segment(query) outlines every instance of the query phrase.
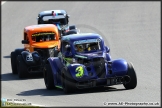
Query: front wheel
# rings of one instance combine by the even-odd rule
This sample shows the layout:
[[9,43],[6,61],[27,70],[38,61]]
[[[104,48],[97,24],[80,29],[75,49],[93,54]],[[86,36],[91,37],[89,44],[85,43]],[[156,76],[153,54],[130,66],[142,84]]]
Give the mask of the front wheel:
[[54,89],[55,88],[54,84],[54,80],[51,67],[50,64],[46,64],[45,68],[44,69],[44,79],[45,85],[48,90]]
[[137,85],[137,80],[136,73],[132,64],[130,63],[128,63],[128,70],[127,75],[131,77],[129,78],[131,78],[129,83],[123,84],[126,89],[134,89]]
[[11,52],[11,62],[12,72],[13,74],[17,74],[18,72],[17,71],[17,67],[16,60],[17,56],[15,51]]
[[18,74],[19,78],[24,78],[28,77],[29,74],[27,69],[27,65],[24,61],[22,55],[18,55],[17,58],[17,64]]
[[75,85],[76,83],[74,79],[72,77],[69,71],[69,70],[64,67],[62,70],[62,74],[63,72],[61,79],[64,92],[65,93],[71,93],[75,91],[77,89]]
[[69,30],[77,29],[76,28],[76,26],[75,25],[71,25],[70,27],[69,25]]

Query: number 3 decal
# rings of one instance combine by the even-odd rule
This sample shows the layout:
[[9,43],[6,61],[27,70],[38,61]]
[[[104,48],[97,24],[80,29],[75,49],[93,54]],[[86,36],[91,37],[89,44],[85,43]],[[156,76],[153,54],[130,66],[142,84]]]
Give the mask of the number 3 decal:
[[77,77],[81,78],[84,74],[84,68],[82,66],[78,66],[75,71],[77,72],[76,77]]

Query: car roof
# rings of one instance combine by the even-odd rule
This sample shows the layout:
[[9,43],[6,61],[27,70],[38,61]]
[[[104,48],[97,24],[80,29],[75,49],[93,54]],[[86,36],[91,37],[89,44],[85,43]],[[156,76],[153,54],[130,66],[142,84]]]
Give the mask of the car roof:
[[66,11],[65,10],[45,10],[47,11],[43,11],[39,13],[40,16],[45,15],[51,14],[52,12],[53,11],[56,13],[59,13],[66,14]]
[[51,31],[53,31],[57,30],[57,27],[55,25],[51,24],[40,24],[38,25],[31,25],[24,28],[25,31],[40,32]]
[[78,34],[74,34],[68,35],[62,37],[62,40],[67,40],[74,41],[88,39],[93,39],[100,38],[102,41],[102,37],[98,34],[94,33],[82,33]]

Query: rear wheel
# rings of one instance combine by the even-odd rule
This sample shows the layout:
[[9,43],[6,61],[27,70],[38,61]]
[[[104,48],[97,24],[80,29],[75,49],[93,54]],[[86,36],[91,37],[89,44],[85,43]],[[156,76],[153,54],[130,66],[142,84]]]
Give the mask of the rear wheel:
[[62,77],[62,79],[61,77],[63,89],[65,93],[71,93],[75,91],[77,89],[75,84],[76,84],[75,80],[73,79],[69,71],[69,70],[64,67],[62,70],[62,74],[63,72]]
[[50,90],[55,88],[54,81],[54,80],[51,67],[50,64],[46,64],[45,68],[44,69],[44,81],[47,89]]
[[38,18],[38,24],[41,24],[40,20]]
[[70,27],[69,25],[69,30],[71,30],[76,29],[75,25],[71,25]]
[[12,72],[13,74],[17,74],[18,73],[17,70],[17,59],[16,61],[17,56],[15,51],[11,52],[11,62]]
[[132,64],[130,63],[128,63],[128,71],[127,75],[130,76],[131,79],[129,83],[123,84],[126,89],[134,89],[137,85],[137,80],[136,73]]
[[24,78],[28,77],[29,74],[27,68],[27,64],[25,64],[24,59],[23,61],[22,55],[18,55],[17,58],[17,64],[18,74],[19,78]]

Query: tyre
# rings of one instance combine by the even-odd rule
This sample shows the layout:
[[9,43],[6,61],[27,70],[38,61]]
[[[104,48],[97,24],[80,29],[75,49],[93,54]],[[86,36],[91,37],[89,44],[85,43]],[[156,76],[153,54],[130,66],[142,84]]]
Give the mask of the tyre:
[[17,59],[16,61],[17,56],[15,51],[11,52],[11,64],[12,72],[13,74],[17,74],[18,73],[17,70]]
[[45,85],[48,90],[54,89],[55,88],[54,81],[54,80],[51,67],[50,64],[46,64],[46,65],[44,69],[44,79]]
[[137,85],[137,80],[136,73],[132,64],[130,63],[128,63],[128,70],[127,75],[130,76],[130,80],[131,79],[129,83],[123,84],[126,89],[134,89]]
[[76,88],[77,90],[75,83],[76,85],[76,82],[72,77],[69,71],[69,70],[64,67],[62,70],[62,74],[63,73],[61,77],[62,85],[64,92],[65,93],[71,93],[75,92]]
[[38,24],[41,24],[40,20],[38,18]]
[[75,25],[71,25],[70,27],[69,25],[69,30],[76,29]]
[[27,63],[26,65],[23,59],[22,55],[18,55],[17,58],[17,64],[18,74],[19,78],[24,78],[28,77],[29,74],[27,68]]

